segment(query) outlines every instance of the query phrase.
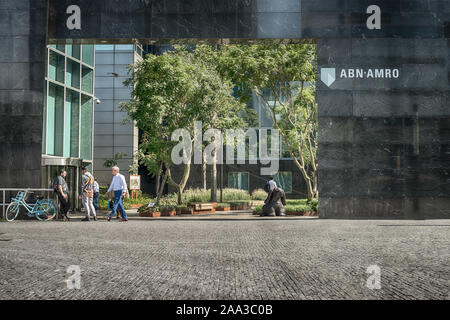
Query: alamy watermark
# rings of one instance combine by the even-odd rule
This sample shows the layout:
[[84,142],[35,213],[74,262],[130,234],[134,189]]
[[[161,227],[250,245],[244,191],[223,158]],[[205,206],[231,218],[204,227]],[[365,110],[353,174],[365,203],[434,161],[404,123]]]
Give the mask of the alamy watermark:
[[369,289],[374,290],[380,290],[381,288],[381,268],[377,265],[372,265],[367,268],[366,272],[369,276],[367,279],[366,283],[366,287]]
[[[172,162],[176,165],[192,163],[197,164],[203,164],[203,151],[205,154],[206,164],[245,164],[248,159],[248,164],[258,164],[258,160],[262,166],[260,170],[261,175],[273,175],[277,173],[279,169],[280,149],[280,134],[278,129],[272,129],[250,128],[245,131],[242,129],[228,129],[223,132],[217,129],[209,129],[203,135],[202,128],[202,122],[197,121],[194,125],[193,140],[190,132],[185,129],[178,129],[173,132],[171,137],[172,141],[179,142],[172,150],[171,156]],[[203,143],[208,143],[204,150],[203,149]],[[226,156],[224,159],[224,144],[226,151]]]
[[70,275],[65,282],[66,282],[67,288],[67,289],[71,290],[76,289],[78,290],[81,289],[81,269],[79,265],[72,265],[67,268],[67,274],[69,274]]

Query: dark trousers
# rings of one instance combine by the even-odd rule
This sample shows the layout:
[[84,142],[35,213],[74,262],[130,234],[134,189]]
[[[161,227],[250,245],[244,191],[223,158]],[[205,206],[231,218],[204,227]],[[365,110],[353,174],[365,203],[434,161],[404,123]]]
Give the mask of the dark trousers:
[[93,204],[95,209],[98,210],[99,208],[98,202],[100,194],[99,192],[95,192],[93,195]]
[[61,193],[58,193],[58,198],[60,206],[60,212],[61,216],[66,216],[68,211],[69,211],[71,206],[69,197],[68,194],[66,199]]

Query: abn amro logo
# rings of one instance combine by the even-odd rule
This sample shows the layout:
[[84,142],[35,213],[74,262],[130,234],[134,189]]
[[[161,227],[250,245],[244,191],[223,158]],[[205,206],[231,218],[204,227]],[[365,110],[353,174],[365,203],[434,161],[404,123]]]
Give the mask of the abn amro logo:
[[336,81],[336,69],[334,68],[321,68],[321,79],[323,83],[329,87]]

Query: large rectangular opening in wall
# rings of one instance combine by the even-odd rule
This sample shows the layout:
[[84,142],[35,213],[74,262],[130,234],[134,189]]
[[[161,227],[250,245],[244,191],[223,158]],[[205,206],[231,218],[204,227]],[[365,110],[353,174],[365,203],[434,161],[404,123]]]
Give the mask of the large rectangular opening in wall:
[[[271,176],[285,192],[288,199],[317,199],[317,104],[315,98],[315,86],[317,72],[316,45],[313,40],[274,39],[258,40],[207,39],[203,40],[181,39],[161,39],[130,43],[112,40],[76,41],[82,44],[81,52],[84,58],[86,42],[95,42],[94,52],[95,70],[82,66],[80,83],[84,92],[86,83],[91,87],[90,73],[95,73],[93,97],[102,103],[95,105],[93,155],[86,154],[89,147],[83,145],[83,135],[80,140],[80,150],[93,160],[93,170],[102,172],[102,184],[108,183],[109,170],[104,163],[114,159],[128,171],[138,160],[131,150],[135,148],[144,156],[156,156],[156,144],[149,146],[149,134],[154,138],[157,132],[161,134],[160,141],[170,141],[176,129],[187,129],[194,139],[195,119],[201,123],[202,152],[206,152],[208,129],[219,129],[223,141],[222,158],[219,153],[216,166],[203,156],[196,157],[193,151],[188,177],[184,176],[186,165],[171,161],[170,173],[175,183],[163,183],[167,168],[166,164],[141,161],[139,169],[142,179],[142,191],[156,197],[161,190],[163,194],[178,193],[181,181],[187,181],[182,187],[187,194],[192,189],[217,189],[215,202],[231,201],[227,195],[227,189],[243,190],[259,200],[264,200],[261,191]],[[165,121],[173,115],[181,114],[186,117],[172,125],[155,130],[157,123],[141,121],[140,117],[157,116],[162,108],[166,108]],[[198,100],[199,107],[192,104],[183,109],[183,98],[199,88],[204,100]],[[161,143],[159,157],[171,155],[178,142]],[[148,114],[135,112],[138,107],[132,100],[145,101],[154,107]],[[146,77],[133,79],[133,73],[125,68],[130,67],[145,70]],[[86,132],[87,128],[83,121],[84,113],[81,108],[81,131]],[[139,91],[143,80],[147,81],[145,92]],[[188,85],[181,80],[187,74]],[[162,172],[156,172],[154,167],[162,167]],[[234,139],[234,145],[228,141],[229,136]],[[137,129],[140,133],[138,139],[134,136]],[[130,118],[133,122],[121,122]],[[86,98],[81,96],[82,105]]]

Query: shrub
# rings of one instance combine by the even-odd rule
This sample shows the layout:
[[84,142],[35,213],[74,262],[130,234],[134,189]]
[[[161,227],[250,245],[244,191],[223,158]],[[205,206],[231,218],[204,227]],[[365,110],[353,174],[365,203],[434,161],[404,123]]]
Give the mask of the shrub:
[[[296,212],[303,213],[313,211],[317,211],[318,200],[313,200],[313,202],[309,204],[307,203],[307,199],[291,199],[286,201],[286,205],[285,208],[286,212]],[[262,204],[255,207],[254,211],[260,213],[262,212],[263,205]]]
[[201,203],[210,202],[211,198],[211,192],[210,190],[196,189],[187,189],[183,194],[183,203]]
[[252,192],[251,199],[254,200],[262,200],[264,201],[267,197],[267,193],[262,189],[257,189]]
[[219,203],[218,202],[217,207],[222,208],[226,208],[231,206],[230,203]]
[[232,201],[247,200],[251,200],[251,196],[250,195],[247,191],[238,189],[223,189],[223,201],[228,202]]
[[290,204],[286,204],[285,208],[286,212],[296,212],[303,213],[311,211],[314,211],[310,205],[304,204],[298,204],[294,205]]

